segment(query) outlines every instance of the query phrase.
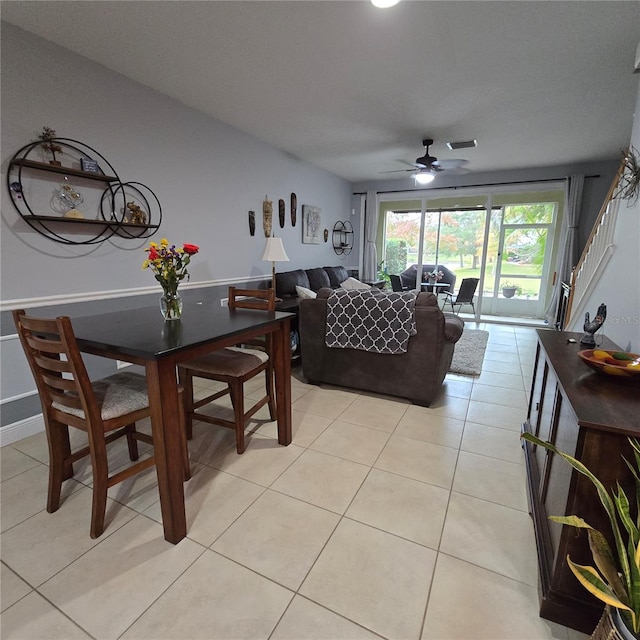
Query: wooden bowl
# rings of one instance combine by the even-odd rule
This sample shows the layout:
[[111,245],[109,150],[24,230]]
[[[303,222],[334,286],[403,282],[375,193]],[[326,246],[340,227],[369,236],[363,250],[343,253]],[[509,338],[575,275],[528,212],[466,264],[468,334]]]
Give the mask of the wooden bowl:
[[578,356],[591,368],[601,373],[612,376],[625,377],[631,377],[636,375],[640,375],[640,355],[623,351],[596,349],[578,351]]

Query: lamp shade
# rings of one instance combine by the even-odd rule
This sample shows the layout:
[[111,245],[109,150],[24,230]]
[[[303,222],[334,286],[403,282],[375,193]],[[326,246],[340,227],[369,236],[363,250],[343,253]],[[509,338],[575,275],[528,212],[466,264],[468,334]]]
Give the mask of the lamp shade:
[[284,248],[281,238],[273,237],[266,238],[266,243],[262,259],[264,261],[280,262],[285,261],[289,261],[289,259]]

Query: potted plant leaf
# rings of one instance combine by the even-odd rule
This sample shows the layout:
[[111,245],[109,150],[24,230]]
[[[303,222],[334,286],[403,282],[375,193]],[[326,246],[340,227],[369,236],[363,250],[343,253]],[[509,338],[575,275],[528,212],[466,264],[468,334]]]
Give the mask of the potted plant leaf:
[[615,492],[609,492],[596,476],[580,461],[557,449],[552,443],[544,441],[529,433],[523,433],[521,437],[558,455],[593,483],[610,522],[615,546],[613,550],[602,532],[595,529],[577,515],[557,516],[548,517],[553,521],[587,531],[589,546],[595,567],[576,564],[567,555],[567,563],[578,580],[587,590],[613,610],[612,618],[620,635],[612,637],[629,638],[640,638],[640,441],[629,437],[634,457],[634,464],[624,459],[634,479],[636,490],[635,509],[636,513],[634,521],[630,502],[619,481]]

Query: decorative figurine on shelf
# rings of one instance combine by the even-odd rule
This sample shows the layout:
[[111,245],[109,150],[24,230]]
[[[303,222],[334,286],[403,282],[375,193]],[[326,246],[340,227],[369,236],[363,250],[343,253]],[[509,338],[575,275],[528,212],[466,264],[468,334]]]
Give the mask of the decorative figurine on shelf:
[[45,126],[42,133],[38,137],[45,142],[41,145],[43,149],[52,154],[53,159],[48,162],[54,166],[62,166],[60,161],[56,160],[56,153],[63,155],[63,151],[61,146],[53,142],[56,137],[56,131],[50,128]]
[[14,193],[16,198],[18,199],[22,199],[22,187],[20,183],[21,182],[11,182],[9,186],[11,192]]
[[[69,207],[67,211],[63,214],[65,218],[72,218],[83,219],[84,215],[77,208],[83,201],[83,196],[70,183],[66,182],[60,186],[57,196],[65,207]],[[64,181],[67,181],[66,176]]]
[[585,332],[579,343],[589,347],[595,347],[596,343],[594,337],[595,332],[599,330],[605,321],[607,312],[606,306],[603,302],[598,308],[596,316],[593,321],[590,321],[590,316],[588,312],[585,313],[585,320],[583,328]]
[[127,203],[127,209],[131,212],[129,222],[132,224],[146,224],[147,220],[147,215],[134,201]]

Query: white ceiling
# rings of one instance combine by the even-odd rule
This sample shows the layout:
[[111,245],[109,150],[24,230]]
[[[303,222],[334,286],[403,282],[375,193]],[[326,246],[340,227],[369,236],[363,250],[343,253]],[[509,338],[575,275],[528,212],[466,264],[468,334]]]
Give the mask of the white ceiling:
[[[405,0],[392,9],[377,10],[367,1],[145,1],[3,1],[1,6],[2,19],[61,45],[255,136],[289,153],[352,181],[406,178],[406,173],[383,174],[423,155],[422,139],[429,136],[436,141],[430,152],[441,160],[464,158],[473,172],[544,166],[612,159],[629,143],[639,76],[632,73],[640,34],[640,1],[443,1]],[[444,142],[476,138],[477,149],[449,151]]]

